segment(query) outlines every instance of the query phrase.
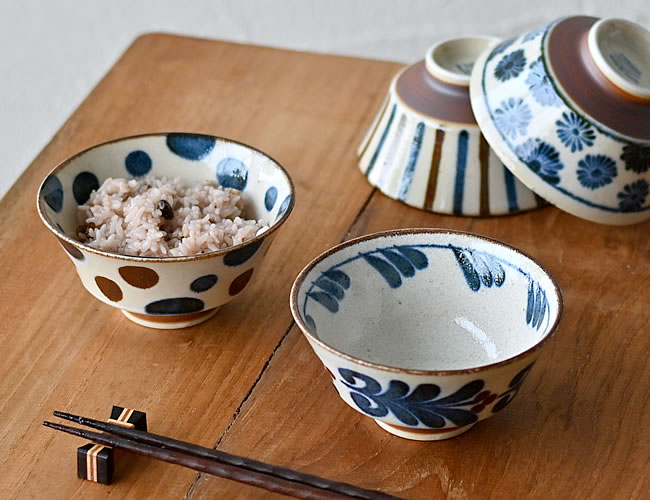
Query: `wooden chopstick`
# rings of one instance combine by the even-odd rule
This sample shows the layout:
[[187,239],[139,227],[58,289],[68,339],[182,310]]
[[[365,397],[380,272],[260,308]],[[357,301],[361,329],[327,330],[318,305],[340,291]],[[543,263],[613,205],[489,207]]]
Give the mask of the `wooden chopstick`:
[[88,418],[61,412],[54,412],[56,416],[123,437],[116,437],[45,421],[45,426],[91,440],[99,444],[120,448],[167,462],[177,464],[203,472],[300,498],[315,499],[349,498],[362,499],[393,499],[398,498],[376,491],[363,489],[349,484],[332,481],[316,476],[207,448],[159,435],[127,428]]

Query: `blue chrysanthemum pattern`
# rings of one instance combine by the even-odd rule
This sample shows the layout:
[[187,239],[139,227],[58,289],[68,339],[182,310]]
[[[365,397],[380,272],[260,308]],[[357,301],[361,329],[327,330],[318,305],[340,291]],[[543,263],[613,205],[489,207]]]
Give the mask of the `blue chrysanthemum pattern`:
[[519,158],[523,162],[534,172],[540,177],[550,184],[556,184],[560,182],[559,171],[565,167],[560,160],[559,154],[555,148],[542,140],[537,139],[530,139],[515,148],[515,153]]
[[562,101],[557,94],[547,74],[543,63],[540,59],[536,59],[530,66],[530,72],[526,78],[526,82],[535,100],[544,106],[562,106]]
[[517,99],[511,97],[507,100],[502,102],[500,107],[494,111],[494,116],[495,124],[503,135],[511,139],[515,139],[518,134],[523,136],[526,134],[528,125],[532,119],[532,114],[528,105],[521,98]]
[[649,183],[644,179],[640,179],[632,183],[625,185],[623,191],[619,192],[617,196],[621,210],[625,212],[633,212],[638,211],[642,208],[649,193],[650,189]]
[[481,71],[481,91],[486,108],[474,103],[479,116],[487,111],[493,128],[489,128],[489,134],[498,133],[497,142],[502,142],[510,161],[518,160],[517,164],[529,172],[521,171],[521,176],[528,178],[533,173],[554,189],[550,191],[539,185],[539,194],[544,197],[552,191],[557,193],[557,199],[570,199],[573,207],[578,203],[584,207],[585,217],[602,222],[637,221],[641,215],[620,218],[615,215],[627,212],[650,212],[650,145],[620,134],[602,125],[576,107],[570,96],[563,93],[561,85],[557,83],[546,53],[548,36],[557,21],[513,40],[508,40],[493,48]]
[[617,174],[616,162],[607,155],[586,155],[586,157],[578,162],[577,177],[581,185],[592,190],[599,188],[611,183]]
[[571,111],[562,113],[562,120],[556,120],[557,130],[557,134],[559,138],[566,147],[570,149],[572,153],[584,150],[582,149],[593,145],[596,136],[590,124],[575,113]]
[[501,81],[506,81],[519,75],[524,70],[526,63],[526,58],[523,49],[519,49],[503,57],[495,69],[494,76]]
[[624,146],[621,158],[625,163],[625,168],[639,174],[647,172],[650,168],[650,147],[638,145],[631,144]]
[[504,52],[515,40],[515,38],[511,38],[502,42],[495,46],[493,50],[491,52],[488,58],[488,62],[489,61],[498,55]]

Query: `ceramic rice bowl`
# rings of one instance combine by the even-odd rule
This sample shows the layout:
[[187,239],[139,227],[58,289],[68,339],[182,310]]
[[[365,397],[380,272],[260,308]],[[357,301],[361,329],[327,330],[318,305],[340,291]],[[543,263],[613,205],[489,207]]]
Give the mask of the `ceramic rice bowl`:
[[560,19],[540,29],[506,41],[485,52],[475,64],[471,79],[470,93],[473,112],[484,136],[494,151],[519,180],[542,197],[567,212],[595,222],[620,225],[636,223],[650,218],[650,33],[638,25],[618,19],[599,20],[593,17],[578,16]]
[[[164,329],[190,326],[203,322],[216,313],[218,307],[237,297],[260,271],[262,261],[278,229],[288,219],[294,204],[294,189],[289,175],[276,161],[252,147],[222,138],[198,134],[172,133],[144,135],[120,139],[92,147],[66,160],[54,169],[43,182],[38,192],[37,205],[40,217],[70,258],[85,288],[99,300],[122,311],[130,320],[145,326]],[[78,206],[86,203],[92,190],[97,188],[108,178],[138,178],[146,175],[171,179],[178,177],[187,184],[214,180],[224,187],[240,189],[247,205],[245,217],[264,220],[270,229],[243,243],[221,250],[180,257],[146,257],[123,255],[96,249],[79,241],[76,232],[79,225]]]
[[503,165],[484,139],[474,118],[469,101],[469,75],[475,60],[483,52],[496,43],[496,39],[485,37],[465,37],[446,40],[431,47],[423,60],[404,69],[392,81],[386,99],[358,149],[359,167],[369,182],[390,197],[417,208],[438,213],[468,216],[482,216],[512,214],[536,208],[545,204],[513,176]]
[[467,233],[433,229],[406,229],[373,234],[346,242],[331,249],[310,262],[295,280],[290,297],[292,314],[314,351],[326,368],[341,398],[354,409],[374,419],[382,428],[395,435],[416,440],[440,440],[461,434],[478,422],[504,409],[519,392],[542,347],[555,332],[562,313],[562,297],[557,283],[539,264],[519,251],[500,242]]

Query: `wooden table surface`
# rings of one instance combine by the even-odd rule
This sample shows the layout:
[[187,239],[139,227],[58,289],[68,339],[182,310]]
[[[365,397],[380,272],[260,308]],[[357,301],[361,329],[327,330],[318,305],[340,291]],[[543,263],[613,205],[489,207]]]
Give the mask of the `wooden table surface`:
[[[649,223],[628,227],[610,227],[587,222],[550,207],[521,215],[496,218],[459,218],[422,212],[391,200],[372,188],[357,168],[355,151],[400,64],[302,53],[152,33],[137,39],[0,202],[4,230],[0,234],[0,347],[0,498],[43,498],[273,498],[268,492],[133,455],[117,472],[117,481],[108,487],[76,478],[76,448],[84,442],[40,426],[57,409],[104,419],[113,404],[147,411],[150,430],[207,446],[409,498],[648,498],[650,487],[650,290]],[[343,403],[289,313],[288,296],[294,277],[309,260],[336,243],[363,234],[397,227],[443,227],[475,232],[505,241],[535,256],[558,279],[565,297],[565,315],[555,336],[536,364],[518,398],[507,409],[458,438],[432,443],[411,442],[391,435]],[[117,137],[155,131],[186,131],[219,135],[252,144],[276,158],[291,173],[297,188],[297,206],[269,252],[259,279],[242,295],[201,326],[175,331],[156,331],[139,326],[86,293],[66,255],[38,218],[34,203],[39,183],[58,162],[81,149]]]

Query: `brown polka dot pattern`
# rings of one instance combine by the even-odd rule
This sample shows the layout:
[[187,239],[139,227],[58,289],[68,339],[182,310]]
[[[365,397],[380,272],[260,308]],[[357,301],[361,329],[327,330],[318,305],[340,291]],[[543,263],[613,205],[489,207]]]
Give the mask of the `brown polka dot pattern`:
[[59,242],[65,251],[72,257],[77,260],[84,260],[84,256],[81,251],[71,244],[64,240],[60,239],[59,238]]
[[254,269],[252,268],[243,273],[233,280],[229,288],[229,294],[232,296],[236,295],[242,291],[251,279]]
[[103,294],[110,300],[114,302],[118,302],[123,299],[123,294],[118,284],[111,280],[107,278],[100,276],[96,276],[95,281],[97,285]]
[[135,287],[143,289],[151,288],[157,284],[159,280],[159,275],[152,269],[140,266],[124,266],[119,268],[119,274],[127,283]]

